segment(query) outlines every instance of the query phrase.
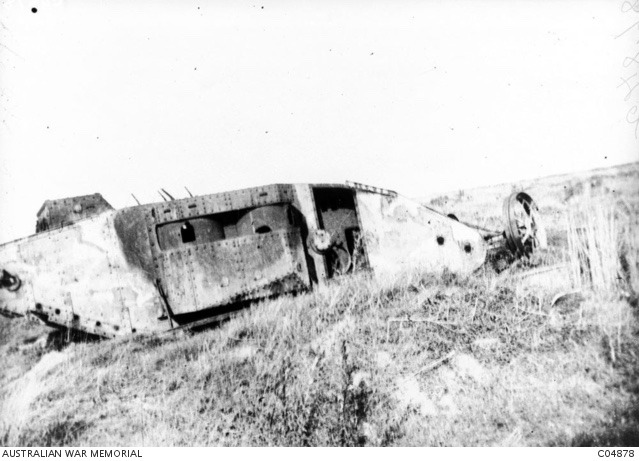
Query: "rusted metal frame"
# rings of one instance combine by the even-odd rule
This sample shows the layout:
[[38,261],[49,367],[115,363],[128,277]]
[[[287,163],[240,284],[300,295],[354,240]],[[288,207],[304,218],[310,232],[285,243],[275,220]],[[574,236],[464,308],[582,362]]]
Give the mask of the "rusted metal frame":
[[395,197],[399,194],[395,191],[391,190],[368,185],[352,181],[346,180],[344,184],[350,188],[367,192],[371,192],[377,194]]

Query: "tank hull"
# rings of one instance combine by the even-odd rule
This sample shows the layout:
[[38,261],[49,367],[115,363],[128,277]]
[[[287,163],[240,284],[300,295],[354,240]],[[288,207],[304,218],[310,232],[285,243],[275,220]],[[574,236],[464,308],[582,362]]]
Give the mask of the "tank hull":
[[447,270],[460,273],[473,272],[485,262],[487,249],[484,239],[477,230],[390,191],[354,184],[277,184],[113,210],[109,206],[83,219],[0,246],[0,268],[3,272],[3,284],[0,290],[0,311],[9,315],[34,315],[52,325],[70,328],[105,337],[164,331],[200,322],[259,299],[305,291],[344,274],[362,270],[378,276],[414,268],[432,272]]

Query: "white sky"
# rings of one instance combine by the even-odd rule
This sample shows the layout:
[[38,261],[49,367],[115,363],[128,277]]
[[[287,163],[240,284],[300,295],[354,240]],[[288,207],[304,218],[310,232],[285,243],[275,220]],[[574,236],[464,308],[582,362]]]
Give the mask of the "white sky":
[[[143,202],[160,201],[156,190],[162,186],[178,198],[186,195],[183,185],[200,194],[278,182],[341,182],[348,179],[397,190],[410,196],[639,161],[635,126],[626,121],[627,112],[639,101],[639,87],[626,99],[629,87],[621,81],[639,71],[635,62],[623,60],[639,53],[639,11],[622,12],[622,1],[318,1],[86,1],[0,1],[0,243],[33,233],[36,213],[44,200],[100,192],[116,208],[133,205],[132,192]],[[628,81],[631,86],[639,82],[639,74]]]

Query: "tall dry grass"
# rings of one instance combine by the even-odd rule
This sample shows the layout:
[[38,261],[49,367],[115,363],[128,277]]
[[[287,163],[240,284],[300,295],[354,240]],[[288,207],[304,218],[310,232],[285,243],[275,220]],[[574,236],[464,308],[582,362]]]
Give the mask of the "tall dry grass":
[[[36,445],[258,445],[299,446],[408,445],[565,444],[606,420],[606,412],[623,405],[627,397],[618,393],[602,396],[603,388],[617,379],[606,355],[599,352],[601,340],[609,337],[596,321],[578,324],[581,312],[565,305],[560,312],[538,302],[538,297],[518,294],[510,284],[492,285],[489,271],[461,277],[446,273],[441,276],[411,273],[380,281],[364,276],[348,277],[306,295],[261,303],[219,328],[195,334],[161,337],[140,337],[69,346],[62,361],[28,378],[41,380],[25,394],[25,379],[20,378],[8,387],[6,399],[24,401],[22,418],[11,417],[0,434],[6,444]],[[630,333],[627,327],[619,330],[619,345],[613,344],[619,357]],[[590,302],[593,312],[600,308]]]
[[639,237],[637,215],[631,207],[619,200],[615,200],[610,197],[603,197],[595,200],[583,200],[576,206],[569,210],[567,226],[569,260],[574,279],[583,288],[599,294],[623,293],[629,296],[635,296],[639,291]]

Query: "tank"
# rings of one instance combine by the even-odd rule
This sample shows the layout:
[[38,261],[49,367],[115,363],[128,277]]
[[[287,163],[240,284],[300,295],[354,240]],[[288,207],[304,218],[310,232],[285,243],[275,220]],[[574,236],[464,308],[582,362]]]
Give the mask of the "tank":
[[116,210],[99,194],[46,201],[37,214],[36,234],[0,246],[0,313],[9,316],[31,315],[52,326],[72,329],[108,338],[141,333],[154,333],[215,322],[260,299],[303,292],[347,274],[364,271],[376,277],[405,270],[469,273],[483,266],[491,254],[508,253],[512,259],[526,257],[543,244],[537,209],[531,197],[523,192],[512,194],[504,203],[505,231],[489,231],[457,220],[389,190],[349,182],[342,184],[277,184],[135,206]]

